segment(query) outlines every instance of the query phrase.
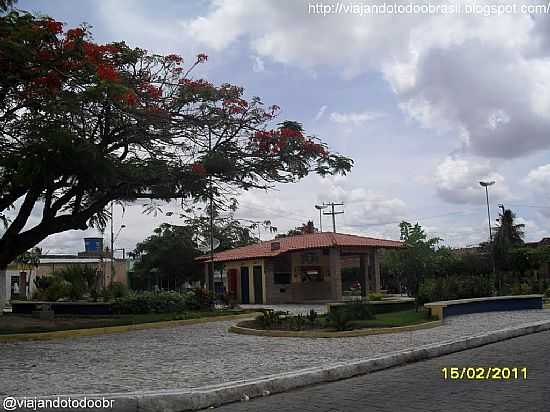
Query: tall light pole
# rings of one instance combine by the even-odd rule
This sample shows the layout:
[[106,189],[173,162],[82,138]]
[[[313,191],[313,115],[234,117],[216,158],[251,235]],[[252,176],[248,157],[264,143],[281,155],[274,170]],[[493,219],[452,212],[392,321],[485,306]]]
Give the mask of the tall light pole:
[[322,232],[322,210],[329,206],[326,205],[315,205],[315,207],[318,211],[319,209],[320,229],[319,231]]
[[488,187],[496,183],[494,182],[496,181],[491,181],[487,182],[483,181],[480,181],[479,184],[483,187],[485,188],[486,194],[487,213],[488,217],[489,238],[489,242],[491,254],[492,259],[493,273],[496,273],[496,269],[494,253],[493,241],[491,223],[490,212],[488,192]]

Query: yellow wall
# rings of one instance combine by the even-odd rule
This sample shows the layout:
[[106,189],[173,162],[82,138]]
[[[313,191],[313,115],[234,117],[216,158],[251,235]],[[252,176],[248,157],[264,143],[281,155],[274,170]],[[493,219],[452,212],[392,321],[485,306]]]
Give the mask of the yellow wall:
[[264,304],[267,300],[266,289],[265,267],[264,263],[264,259],[256,259],[254,260],[247,260],[231,262],[226,262],[224,265],[224,269],[227,279],[227,274],[230,269],[237,269],[237,295],[240,301],[242,300],[241,295],[241,280],[240,267],[248,267],[249,273],[248,277],[249,289],[249,302],[255,303],[254,296],[253,268],[255,266],[262,266],[262,297]]

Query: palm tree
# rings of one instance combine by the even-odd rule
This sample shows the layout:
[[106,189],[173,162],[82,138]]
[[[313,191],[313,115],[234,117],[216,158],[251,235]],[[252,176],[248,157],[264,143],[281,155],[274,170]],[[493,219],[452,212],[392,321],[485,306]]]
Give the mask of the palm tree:
[[509,209],[502,208],[503,212],[499,214],[499,218],[497,219],[498,225],[495,229],[494,240],[494,246],[495,260],[498,267],[503,270],[510,270],[510,257],[509,252],[511,248],[521,246],[524,242],[524,224],[516,224],[514,220],[516,217],[514,213]]

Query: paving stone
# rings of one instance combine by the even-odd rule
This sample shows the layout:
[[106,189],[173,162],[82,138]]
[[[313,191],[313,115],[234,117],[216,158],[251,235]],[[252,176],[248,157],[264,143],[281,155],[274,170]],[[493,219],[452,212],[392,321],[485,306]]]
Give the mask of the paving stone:
[[111,392],[120,392],[197,387],[237,380],[249,379],[342,361],[369,358],[382,354],[437,342],[441,342],[539,320],[550,320],[550,309],[525,311],[474,314],[448,318],[442,327],[405,333],[348,338],[315,339],[303,338],[273,338],[232,334],[227,331],[234,321],[217,322],[164,329],[155,329],[116,334],[38,342],[0,343],[0,396],[19,396]]

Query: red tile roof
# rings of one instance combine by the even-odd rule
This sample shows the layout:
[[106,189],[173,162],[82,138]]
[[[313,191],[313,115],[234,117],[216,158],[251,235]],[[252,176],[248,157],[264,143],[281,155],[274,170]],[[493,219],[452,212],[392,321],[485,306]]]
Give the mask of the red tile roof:
[[[307,234],[280,238],[255,244],[233,249],[220,252],[214,254],[214,262],[220,262],[252,259],[276,256],[291,251],[332,247],[348,247],[363,248],[367,247],[388,248],[396,248],[403,247],[403,242],[390,240],[379,239],[354,235],[328,232]],[[272,250],[272,243],[279,243],[280,247],[276,250]],[[202,256],[196,259],[203,260],[209,260],[209,256]]]

